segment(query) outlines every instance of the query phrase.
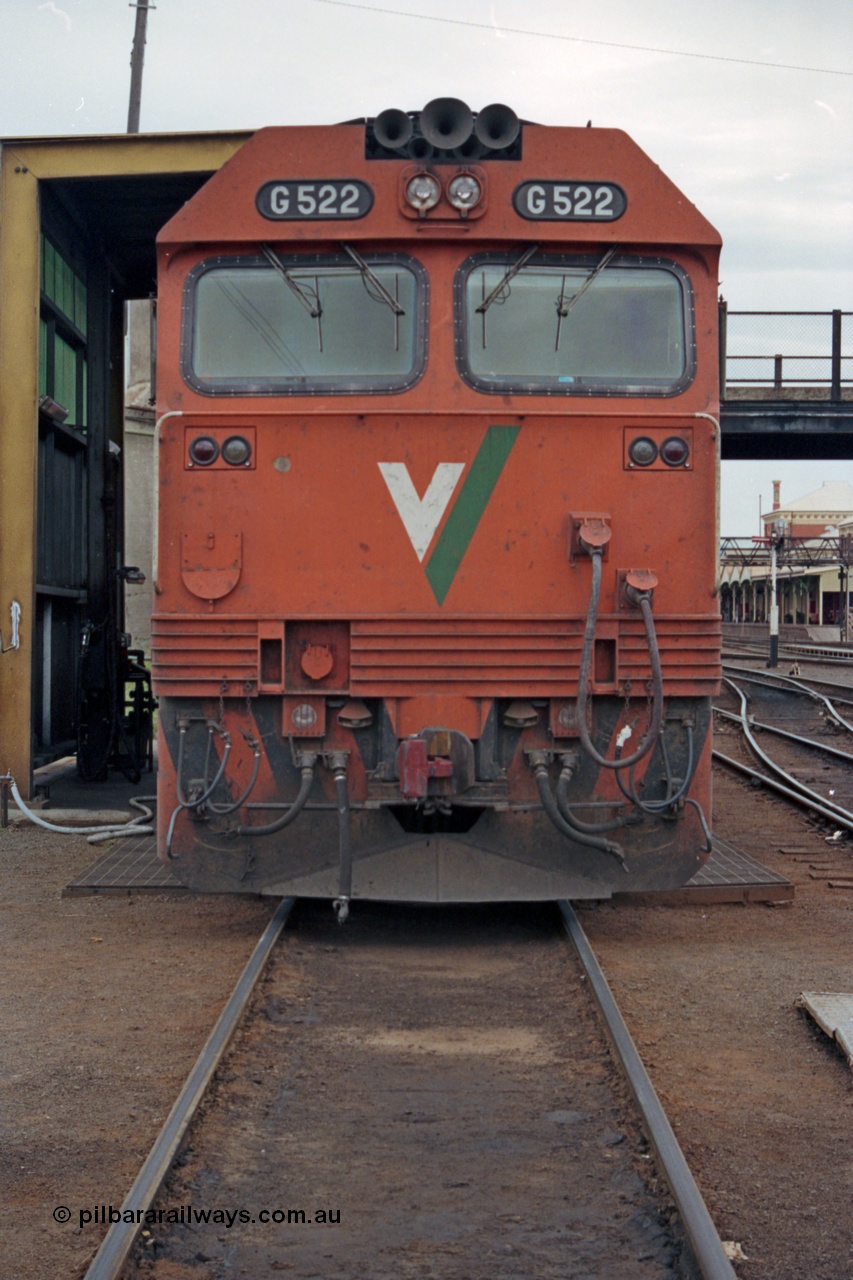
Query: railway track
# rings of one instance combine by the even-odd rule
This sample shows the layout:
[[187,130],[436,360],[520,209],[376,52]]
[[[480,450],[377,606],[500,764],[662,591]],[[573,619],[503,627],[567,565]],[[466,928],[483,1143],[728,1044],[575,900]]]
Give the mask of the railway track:
[[[853,649],[815,643],[789,642],[780,642],[778,649],[778,658],[781,663],[790,663],[817,664],[825,666],[853,669]],[[722,652],[723,659],[753,658],[757,661],[766,662],[769,646],[767,639],[760,640],[726,641]]]
[[[363,904],[344,931],[319,904],[299,904],[297,928],[281,937],[290,902],[280,905],[121,1210],[130,1221],[111,1226],[85,1280],[151,1277],[201,1265],[198,1275],[269,1273],[382,1278],[404,1274],[506,1277],[615,1273],[628,1280],[675,1275],[731,1280],[735,1274],[573,909],[559,903],[563,928],[548,905],[425,911]],[[200,1122],[187,1139],[188,1127],[241,1020],[239,1033]],[[202,1223],[191,1212],[214,1204],[246,1218]],[[173,1221],[145,1227],[161,1216],[172,1208]]]
[[[717,719],[714,756],[719,763],[744,773],[844,830],[853,832],[853,687],[822,677],[804,679],[728,665],[722,694],[715,708]],[[726,726],[737,726],[738,738],[726,732]]]

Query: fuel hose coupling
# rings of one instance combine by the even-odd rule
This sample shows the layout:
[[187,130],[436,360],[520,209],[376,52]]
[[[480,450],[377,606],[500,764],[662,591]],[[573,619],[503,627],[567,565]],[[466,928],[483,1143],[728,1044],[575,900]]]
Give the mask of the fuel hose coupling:
[[625,576],[625,597],[630,604],[637,608],[641,608],[643,601],[651,603],[654,589],[658,584],[658,578],[652,571],[643,569],[641,570],[629,570]]
[[612,536],[612,530],[605,519],[598,517],[586,517],[581,522],[577,535],[580,548],[590,556],[603,555],[604,551]]

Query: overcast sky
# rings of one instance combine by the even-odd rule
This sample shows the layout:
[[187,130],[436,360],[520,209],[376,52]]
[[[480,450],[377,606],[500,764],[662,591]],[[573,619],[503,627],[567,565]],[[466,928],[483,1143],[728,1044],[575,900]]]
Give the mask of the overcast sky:
[[[374,5],[331,0],[157,0],[149,16],[141,118],[143,131],[243,129],[272,124],[328,123],[377,113],[387,107],[419,109],[435,96],[458,96],[476,110],[502,100],[524,118],[550,124],[625,128],[719,229],[724,241],[720,286],[732,310],[853,310],[853,0],[598,0],[595,5],[542,0],[380,0]],[[123,132],[127,127],[130,52],[136,11],[126,0],[0,0],[0,137]],[[773,478],[783,479],[783,501],[804,494],[829,479],[853,480],[851,463],[726,463],[723,478],[723,533],[754,533],[759,505],[770,506]],[[853,315],[845,346],[853,349]]]

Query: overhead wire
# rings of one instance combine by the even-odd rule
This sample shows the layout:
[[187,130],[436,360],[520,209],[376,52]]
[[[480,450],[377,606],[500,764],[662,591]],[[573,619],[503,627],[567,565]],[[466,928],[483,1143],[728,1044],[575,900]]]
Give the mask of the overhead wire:
[[768,62],[760,60],[651,46],[645,46],[553,32],[540,31],[509,26],[502,23],[488,23],[380,7],[351,0],[315,0],[315,2],[380,14],[384,16],[400,17],[489,31],[545,39],[587,44],[610,48],[721,62],[779,70],[786,70],[852,77],[853,72],[831,68]]

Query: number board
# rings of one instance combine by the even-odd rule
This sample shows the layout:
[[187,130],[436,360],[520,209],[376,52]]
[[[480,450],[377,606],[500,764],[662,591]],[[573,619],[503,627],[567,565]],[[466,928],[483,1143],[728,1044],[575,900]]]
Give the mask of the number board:
[[369,212],[373,204],[373,192],[365,182],[354,180],[284,180],[267,182],[257,191],[256,206],[262,216],[271,220],[291,220],[360,219]]
[[559,182],[543,180],[523,183],[513,192],[513,205],[517,213],[524,219],[550,221],[612,221],[622,216],[627,209],[627,197],[623,189],[615,183],[571,180]]

